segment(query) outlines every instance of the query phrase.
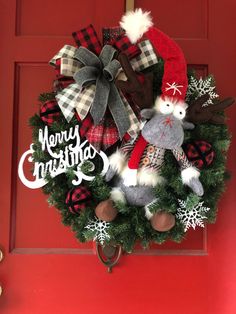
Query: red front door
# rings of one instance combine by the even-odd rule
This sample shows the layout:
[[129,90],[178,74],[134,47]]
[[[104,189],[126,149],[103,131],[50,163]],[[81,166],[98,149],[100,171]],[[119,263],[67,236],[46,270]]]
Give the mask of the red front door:
[[[92,243],[80,244],[76,241],[72,232],[61,224],[59,215],[55,209],[48,207],[45,197],[40,190],[29,190],[17,179],[17,165],[20,157],[31,142],[31,131],[28,125],[28,118],[38,111],[37,99],[38,94],[51,89],[51,84],[54,74],[46,62],[65,44],[73,44],[70,33],[92,23],[101,35],[101,27],[116,25],[124,11],[124,1],[81,1],[43,0],[39,1],[25,0],[0,0],[1,65],[0,86],[1,91],[0,140],[1,149],[0,230],[0,248],[4,254],[4,259],[0,264],[0,284],[3,290],[0,300],[0,312],[5,314],[78,313],[115,313],[206,314],[236,314],[236,304],[234,300],[236,289],[236,257],[234,241],[236,235],[234,202],[235,204],[235,136],[231,146],[228,165],[233,175],[226,192],[220,202],[217,223],[204,230],[200,229],[188,234],[186,241],[179,245],[170,243],[160,247],[154,246],[146,252],[137,250],[133,255],[124,255],[112,275],[108,274],[95,255]],[[188,62],[201,74],[214,73],[219,92],[222,97],[235,95],[235,17],[236,3],[232,0],[167,1],[154,1],[137,0],[134,5],[151,11],[156,25],[176,40],[183,49]],[[232,107],[228,112],[230,130],[236,134],[236,109]]]

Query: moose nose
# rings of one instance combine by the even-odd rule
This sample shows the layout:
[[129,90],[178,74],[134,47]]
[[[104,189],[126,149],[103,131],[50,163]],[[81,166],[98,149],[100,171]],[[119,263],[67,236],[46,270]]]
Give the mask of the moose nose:
[[168,124],[171,128],[172,127],[173,121],[169,115],[168,118],[167,116],[164,123],[167,127]]

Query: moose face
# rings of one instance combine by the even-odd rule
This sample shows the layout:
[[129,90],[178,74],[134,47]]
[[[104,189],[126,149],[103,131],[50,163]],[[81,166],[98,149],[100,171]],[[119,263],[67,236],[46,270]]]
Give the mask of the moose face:
[[142,116],[147,119],[150,119],[144,126],[141,132],[146,141],[158,147],[166,149],[174,149],[181,146],[184,138],[183,123],[182,121],[185,116],[185,109],[183,106],[167,101],[162,101],[158,105],[157,110],[151,109],[144,109],[141,113]]

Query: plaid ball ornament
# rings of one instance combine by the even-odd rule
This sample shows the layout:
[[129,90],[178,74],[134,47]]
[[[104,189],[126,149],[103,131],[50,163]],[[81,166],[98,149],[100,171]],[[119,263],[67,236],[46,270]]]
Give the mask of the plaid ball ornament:
[[208,167],[213,161],[215,156],[215,152],[213,150],[212,145],[205,141],[193,141],[195,142],[186,143],[183,147],[184,151],[187,156],[189,161],[196,167],[200,169]]
[[60,107],[58,105],[56,100],[48,100],[50,101],[46,101],[41,107],[40,112],[40,116],[43,122],[47,125],[52,125],[54,121],[55,121],[60,117],[61,113]]
[[66,203],[71,213],[76,214],[80,214],[80,212],[84,210],[88,204],[91,198],[91,192],[84,186],[79,186],[69,191],[66,198]]

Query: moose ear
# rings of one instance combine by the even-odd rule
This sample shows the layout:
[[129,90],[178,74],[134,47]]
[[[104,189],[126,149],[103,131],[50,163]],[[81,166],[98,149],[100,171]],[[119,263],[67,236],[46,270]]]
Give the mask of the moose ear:
[[185,121],[183,121],[183,128],[186,130],[192,130],[196,127],[195,126],[193,123]]
[[145,119],[150,119],[155,115],[156,111],[155,109],[143,109],[140,113],[141,117]]

